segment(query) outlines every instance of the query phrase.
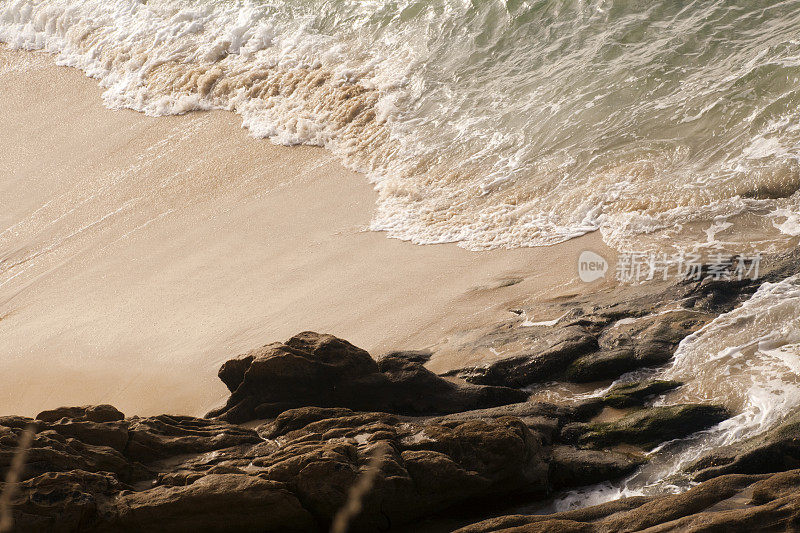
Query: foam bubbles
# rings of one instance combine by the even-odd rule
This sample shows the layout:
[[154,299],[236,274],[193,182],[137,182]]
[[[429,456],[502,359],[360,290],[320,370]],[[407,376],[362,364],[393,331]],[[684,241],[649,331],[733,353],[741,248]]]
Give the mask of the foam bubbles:
[[[281,143],[326,146],[351,168],[365,172],[378,191],[378,205],[370,228],[420,244],[454,242],[471,249],[551,245],[600,229],[606,242],[622,250],[705,240],[702,229],[721,216],[748,215],[767,218],[760,245],[780,245],[796,232],[797,204],[789,199],[800,187],[800,115],[800,42],[792,38],[800,27],[800,0],[774,6],[766,18],[739,13],[730,25],[730,6],[685,9],[671,1],[638,4],[607,2],[602,10],[581,3],[545,2],[539,4],[445,0],[263,2],[252,0],[193,2],[186,0],[4,0],[0,5],[0,40],[16,48],[41,49],[57,55],[58,63],[80,68],[104,87],[104,102],[112,108],[131,108],[154,116],[212,109],[235,111],[252,134]],[[773,224],[769,212],[788,209],[786,220]],[[756,28],[765,39],[748,38]]]

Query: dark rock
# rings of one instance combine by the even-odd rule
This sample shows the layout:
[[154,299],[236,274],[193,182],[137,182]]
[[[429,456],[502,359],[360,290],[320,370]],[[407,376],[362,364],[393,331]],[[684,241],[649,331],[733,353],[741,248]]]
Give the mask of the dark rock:
[[763,434],[733,445],[717,449],[704,456],[688,469],[695,473],[694,480],[702,481],[726,474],[750,474],[771,473],[800,468],[800,413],[793,415],[777,427]]
[[787,525],[792,524],[792,516],[800,507],[800,499],[795,496],[794,501],[776,500],[765,506],[732,511],[726,510],[710,511],[713,506],[743,493],[751,485],[762,480],[764,476],[729,475],[701,484],[681,494],[673,494],[652,498],[635,497],[621,499],[596,506],[549,515],[514,515],[494,518],[459,529],[456,533],[479,533],[499,531],[531,532],[558,531],[567,523],[569,530],[608,533],[624,531],[750,531],[771,531],[786,530]]
[[413,363],[424,364],[430,360],[433,354],[430,350],[406,350],[402,351],[395,351],[385,354],[382,358],[378,360],[379,366],[381,361],[385,359],[403,359]]
[[545,402],[529,402],[519,403],[491,408],[474,410],[451,414],[431,419],[431,422],[441,423],[447,421],[460,421],[480,419],[485,420],[497,419],[501,417],[512,416],[519,419],[527,426],[541,436],[544,444],[549,444],[555,440],[564,425],[575,420],[585,420],[597,414],[603,407],[602,401],[590,401],[572,406],[563,406]]
[[643,457],[625,453],[608,451],[585,450],[567,446],[554,446],[551,451],[550,458],[550,472],[549,476],[552,486],[557,489],[593,484],[622,477],[631,473],[647,461]]
[[566,442],[572,442],[585,446],[602,447],[620,444],[630,444],[651,447],[668,440],[684,437],[690,434],[712,426],[728,418],[729,414],[725,407],[701,404],[685,404],[679,405],[647,408],[630,414],[617,421],[605,423],[576,423],[565,425],[560,436]]
[[261,425],[257,429],[258,434],[268,439],[273,439],[286,434],[292,431],[304,428],[312,423],[330,419],[336,419],[348,416],[352,416],[356,413],[349,409],[341,408],[302,407],[285,411],[279,415],[275,420]]
[[560,532],[563,525],[568,523],[573,525],[577,523],[585,527],[590,527],[585,531],[597,531],[591,523],[612,515],[634,509],[654,499],[650,497],[630,497],[616,500],[595,506],[547,515],[509,515],[492,518],[458,529],[455,533],[513,532],[544,531]]
[[271,344],[225,363],[220,370],[220,377],[232,393],[225,406],[212,412],[210,416],[233,422],[273,417],[288,409],[307,406],[348,408],[358,410],[374,410],[407,415],[441,414],[526,401],[528,393],[503,387],[461,386],[433,374],[412,358],[402,355],[388,355],[377,363],[364,351],[335,336],[306,332],[292,338],[285,344]]
[[752,485],[751,489],[752,495],[751,504],[761,505],[784,497],[796,495],[800,492],[800,470],[792,470],[785,472],[781,472],[771,476]]
[[[519,420],[509,417],[486,421],[478,420],[420,423],[383,413],[352,413],[347,416],[317,420],[302,428],[283,433],[284,445],[275,453],[255,460],[252,464],[263,471],[269,478],[283,482],[321,522],[325,522],[344,503],[347,489],[355,480],[361,467],[365,464],[379,441],[390,442],[390,450],[355,529],[370,531],[396,524],[479,497],[492,498],[511,494],[544,493],[547,482],[547,469],[539,439]],[[298,410],[297,414],[285,413],[287,418],[298,420],[306,415]]]
[[675,531],[688,531],[689,529],[670,522],[688,516],[700,513],[715,504],[732,497],[761,478],[754,476],[728,476],[693,488],[686,492],[680,494],[670,495],[655,499],[627,512],[616,513],[602,520],[599,524],[600,531],[608,532],[625,530],[630,531],[642,530],[662,524]]
[[[14,513],[18,531],[285,531],[326,529],[347,498],[347,493],[379,445],[388,443],[388,455],[351,531],[376,531],[477,499],[490,499],[522,494],[541,495],[547,491],[547,462],[540,436],[516,418],[502,416],[486,420],[442,420],[435,423],[387,413],[354,411],[340,408],[306,407],[284,412],[277,420],[261,425],[257,431],[275,440],[263,440],[256,431],[215,420],[168,416],[96,422],[59,416],[56,422],[38,422],[41,429],[33,442]],[[6,417],[7,426],[0,426],[0,463],[7,468],[17,448],[19,438],[30,419]],[[115,447],[87,443],[81,439],[95,440],[107,437]],[[129,436],[125,447],[116,442],[119,430]],[[62,409],[58,412],[82,417],[80,410]]]
[[136,461],[146,462],[178,455],[209,452],[231,447],[258,443],[262,440],[255,431],[219,421],[183,416],[160,415],[156,417],[146,418],[131,418],[129,424],[130,438],[125,452],[126,456]]
[[63,407],[52,410],[40,412],[35,419],[47,422],[55,422],[63,418],[78,420],[83,420],[100,423],[104,422],[119,421],[125,418],[124,414],[111,405],[103,404],[104,405],[72,407]]
[[597,381],[616,378],[641,366],[632,347],[622,347],[617,349],[605,350],[590,354],[580,358],[572,363],[565,373],[565,380],[579,383]]
[[599,338],[600,350],[577,359],[566,369],[565,376],[567,380],[577,382],[589,382],[615,378],[625,373],[642,367],[657,366],[669,361],[680,341],[706,324],[713,316],[691,310],[676,310],[640,318],[630,323],[607,328]]
[[621,409],[639,406],[643,405],[647,399],[676,388],[683,384],[677,381],[661,380],[651,380],[622,384],[611,388],[603,397],[604,404],[614,408]]
[[[680,341],[706,324],[713,316],[696,310],[680,309],[642,316],[629,309],[608,309],[573,321],[534,341],[532,350],[499,360],[485,366],[462,369],[448,373],[462,378],[471,383],[523,387],[536,383],[560,379],[575,382],[589,382],[613,379],[638,368],[661,365],[669,360]],[[507,334],[509,343],[514,340]]]
[[[91,473],[104,472],[114,473],[119,479],[128,480],[139,478],[145,475],[137,465],[133,465],[117,450],[112,447],[87,443],[75,437],[69,432],[62,434],[57,431],[64,428],[57,424],[55,429],[43,428],[37,433],[28,451],[25,468],[20,478],[26,479],[48,473],[57,473],[78,470]],[[18,447],[19,438],[23,430],[16,427],[0,426],[0,469],[4,470],[9,467]],[[97,443],[99,435],[107,435],[115,442],[115,427],[106,432],[102,431],[94,433],[86,432],[92,442]],[[46,425],[40,422],[40,427]]]
[[458,375],[469,382],[478,384],[523,387],[534,383],[551,380],[562,372],[574,361],[582,355],[592,352],[598,348],[597,338],[582,326],[574,325],[559,329],[543,339],[544,346],[535,352],[497,361],[487,366],[463,370]]
[[249,475],[233,474],[208,474],[185,486],[160,486],[144,491],[122,493],[114,500],[114,515],[109,520],[109,530],[122,531],[157,531],[172,532],[201,531],[273,532],[312,531],[319,527],[308,511],[304,509],[296,497],[284,488],[283,484]]
[[18,487],[13,501],[14,511],[14,531],[25,532],[54,532],[93,531],[101,530],[104,520],[113,514],[116,494],[131,488],[123,484],[112,474],[103,472],[93,473],[80,470],[59,472],[47,472],[21,482]]

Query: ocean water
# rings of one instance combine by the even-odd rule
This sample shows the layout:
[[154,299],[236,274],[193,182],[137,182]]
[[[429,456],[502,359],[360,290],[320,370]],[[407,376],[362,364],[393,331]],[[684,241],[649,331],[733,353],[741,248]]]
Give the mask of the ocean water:
[[[509,0],[278,0],[260,1],[114,0],[1,0],[0,40],[14,47],[52,51],[61,64],[78,67],[103,84],[106,104],[159,115],[215,108],[236,111],[252,134],[286,144],[302,143],[326,146],[351,167],[365,172],[380,194],[371,228],[420,244],[453,242],[470,249],[550,245],[599,229],[607,243],[624,250],[694,242],[732,217],[744,217],[762,249],[778,246],[800,233],[800,109],[800,1],[771,1]],[[726,231],[736,242],[736,227]]]
[[531,510],[538,512],[562,511],[628,496],[662,494],[666,492],[681,492],[694,484],[685,470],[708,452],[758,435],[778,425],[800,407],[800,274],[778,282],[763,284],[755,294],[741,306],[716,318],[699,331],[683,340],[677,349],[674,360],[666,368],[640,370],[623,377],[608,388],[583,395],[583,399],[603,394],[618,383],[650,378],[679,380],[686,384],[667,395],[656,404],[699,403],[723,404],[733,411],[734,416],[713,427],[686,438],[667,442],[650,451],[648,464],[623,481],[590,486],[559,496],[545,508],[535,507]]

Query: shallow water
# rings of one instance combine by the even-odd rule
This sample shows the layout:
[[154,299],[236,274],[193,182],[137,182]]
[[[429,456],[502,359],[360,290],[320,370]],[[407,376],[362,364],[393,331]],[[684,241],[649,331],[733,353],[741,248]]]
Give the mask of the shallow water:
[[[693,402],[723,404],[737,414],[716,426],[687,438],[668,442],[649,452],[650,462],[630,477],[618,483],[604,483],[563,494],[543,508],[539,506],[526,510],[538,512],[562,511],[577,507],[596,504],[625,496],[660,494],[685,490],[693,484],[683,470],[715,448],[739,442],[775,427],[800,408],[800,276],[794,276],[777,283],[766,283],[742,306],[718,317],[702,329],[682,341],[671,364],[663,369],[640,370],[624,376],[612,385],[644,378],[680,380],[686,384],[667,395],[656,404],[671,404]],[[591,393],[576,394],[562,393],[554,399],[587,398],[603,394],[608,387]]]
[[599,228],[608,243],[621,248],[661,246],[701,238],[704,230],[735,215],[756,213],[762,249],[799,234],[800,170],[798,166],[800,51],[800,1],[589,1],[337,0],[274,1],[1,0],[0,40],[13,46],[57,52],[60,63],[79,67],[106,86],[105,103],[158,115],[215,107],[238,112],[252,133],[278,142],[325,145],[352,167],[366,171],[381,193],[372,228],[418,243],[457,242],[471,249],[552,244]]

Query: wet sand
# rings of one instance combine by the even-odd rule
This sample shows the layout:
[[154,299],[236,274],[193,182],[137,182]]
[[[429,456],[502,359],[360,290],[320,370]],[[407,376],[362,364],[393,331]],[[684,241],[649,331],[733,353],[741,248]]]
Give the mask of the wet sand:
[[28,415],[61,405],[112,403],[127,414],[185,413],[202,414],[227,395],[215,374],[222,361],[249,349],[306,330],[334,333],[378,355],[390,350],[430,347],[457,332],[507,319],[514,306],[587,290],[576,274],[577,256],[587,248],[612,260],[613,254],[595,233],[554,247],[471,252],[454,245],[417,246],[367,231],[376,196],[365,177],[341,167],[330,153],[315,147],[284,147],[250,137],[233,113],[213,112],[153,118],[128,110],[109,110],[102,105],[102,89],[77,70],[56,66],[48,55],[0,49],[0,285],[0,412]]

